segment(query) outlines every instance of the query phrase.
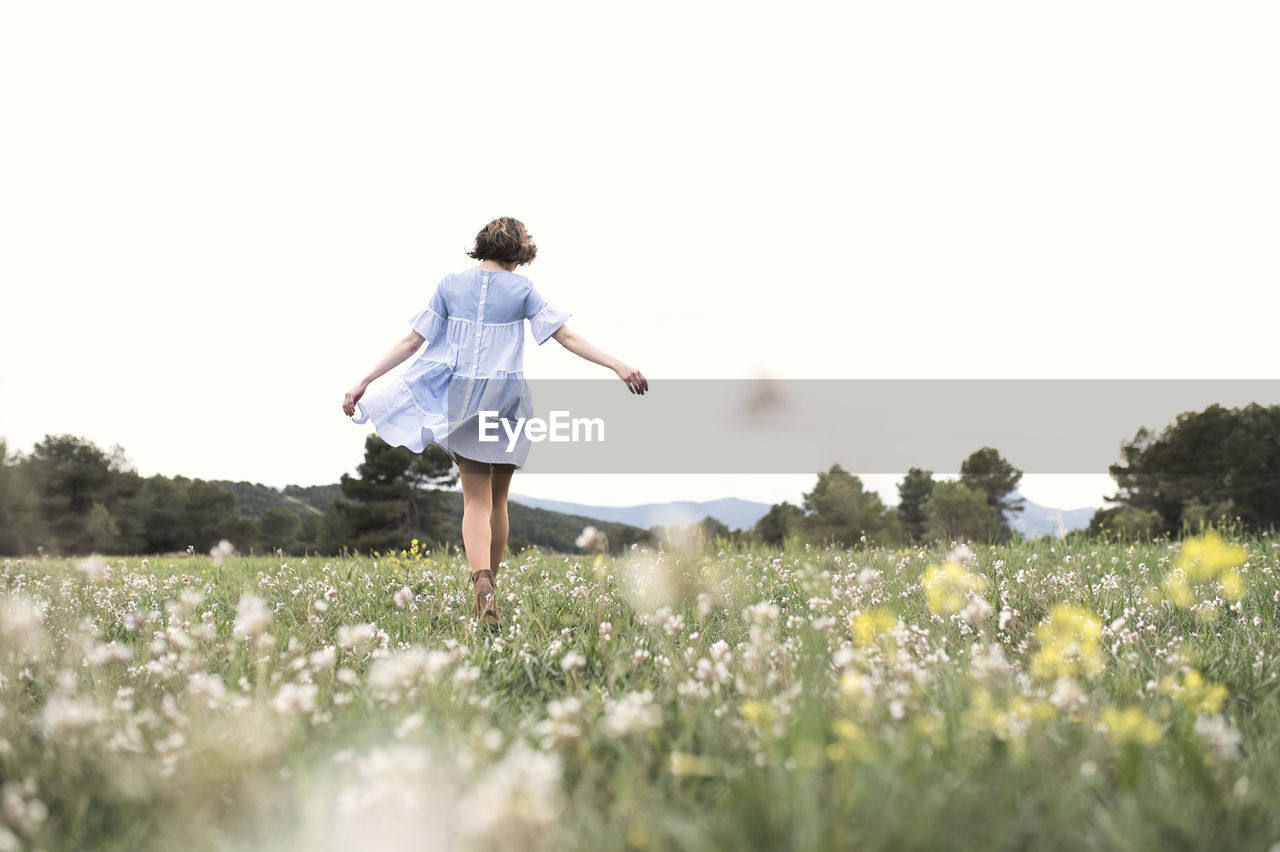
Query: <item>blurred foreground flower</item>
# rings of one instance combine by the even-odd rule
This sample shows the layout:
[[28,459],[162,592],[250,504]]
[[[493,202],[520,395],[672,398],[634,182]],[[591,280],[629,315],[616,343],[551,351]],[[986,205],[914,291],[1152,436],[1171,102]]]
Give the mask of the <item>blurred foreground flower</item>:
[[1122,709],[1107,707],[1101,712],[1101,726],[1115,746],[1123,746],[1132,744],[1141,745],[1154,745],[1161,740],[1161,731],[1158,725],[1144,715],[1140,709],[1133,707]]
[[1067,604],[1056,604],[1048,616],[1036,629],[1035,635],[1041,646],[1031,660],[1031,673],[1035,678],[1050,679],[1080,675],[1094,675],[1102,669],[1104,662],[1099,643],[1102,630],[1101,621],[1083,608]]
[[979,595],[985,590],[987,582],[985,577],[969,572],[958,561],[948,561],[942,566],[930,565],[924,575],[922,582],[926,592],[928,606],[934,613],[955,613],[964,608],[972,596]]
[[220,566],[235,552],[235,548],[229,540],[223,539],[209,551],[215,566]]
[[1215,580],[1220,584],[1222,595],[1231,600],[1238,600],[1244,595],[1243,582],[1237,568],[1247,560],[1247,553],[1241,546],[1226,544],[1216,531],[1210,530],[1201,536],[1185,540],[1164,583],[1164,592],[1175,605],[1182,607],[1190,606],[1195,598],[1192,589],[1193,584]]
[[575,541],[576,546],[581,550],[601,552],[605,550],[607,546],[607,538],[605,534],[593,526],[588,526],[583,529],[581,534]]

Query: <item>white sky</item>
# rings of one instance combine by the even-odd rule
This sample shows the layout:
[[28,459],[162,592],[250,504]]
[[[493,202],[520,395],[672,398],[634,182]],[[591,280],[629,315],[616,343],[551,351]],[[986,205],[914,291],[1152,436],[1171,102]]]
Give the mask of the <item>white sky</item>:
[[[330,483],[359,463],[365,434],[338,411],[342,395],[400,336],[443,272],[463,268],[474,231],[495,215],[517,215],[531,227],[541,254],[525,271],[548,297],[574,312],[570,325],[651,378],[741,378],[760,372],[791,378],[1274,378],[1280,185],[1279,8],[1269,3],[1076,2],[722,3],[463,3],[11,3],[0,6],[0,246],[0,437],[24,451],[46,433],[68,432],[124,447],[141,472],[299,484]],[[603,505],[722,496],[797,501],[814,477],[526,476],[513,492]],[[1022,493],[1047,505],[1098,504],[1112,483],[1099,477],[1027,477]],[[525,370],[530,377],[601,376],[600,368],[528,341]],[[893,477],[870,480],[894,500]]]

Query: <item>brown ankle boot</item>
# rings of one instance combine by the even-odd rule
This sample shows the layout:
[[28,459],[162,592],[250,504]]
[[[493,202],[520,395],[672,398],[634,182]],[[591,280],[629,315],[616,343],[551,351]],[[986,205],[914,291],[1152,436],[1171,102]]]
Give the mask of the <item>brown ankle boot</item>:
[[475,594],[471,613],[486,626],[492,630],[497,630],[501,624],[497,606],[497,598],[494,583],[494,572],[489,569],[483,569],[472,573],[472,581]]

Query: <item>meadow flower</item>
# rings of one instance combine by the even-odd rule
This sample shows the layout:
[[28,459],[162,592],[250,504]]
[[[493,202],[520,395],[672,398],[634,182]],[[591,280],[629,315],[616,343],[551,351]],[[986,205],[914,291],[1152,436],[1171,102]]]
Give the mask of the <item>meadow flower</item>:
[[22,656],[30,656],[38,653],[43,635],[43,615],[41,610],[24,596],[19,595],[0,600],[0,642],[17,651]]
[[394,731],[394,736],[398,739],[404,739],[423,726],[425,719],[422,713],[413,713],[400,721],[397,725]]
[[1054,690],[1049,700],[1055,706],[1067,712],[1075,712],[1083,708],[1088,702],[1088,697],[1073,678],[1064,676],[1057,679]]
[[308,658],[312,671],[316,673],[327,671],[335,665],[337,657],[337,648],[333,645],[328,645],[311,653]]
[[271,703],[272,708],[277,712],[283,714],[307,714],[313,712],[315,708],[315,701],[318,688],[315,683],[305,683],[285,682]]
[[1163,585],[1165,595],[1178,607],[1188,607],[1195,599],[1191,585],[1210,580],[1216,580],[1224,597],[1230,600],[1239,600],[1244,594],[1243,581],[1237,568],[1243,564],[1248,557],[1247,552],[1240,546],[1226,544],[1219,534],[1211,528],[1201,536],[1184,540]]
[[669,754],[668,767],[671,774],[677,776],[712,776],[718,774],[717,763],[712,758],[676,751]]
[[209,551],[215,567],[219,567],[236,551],[230,540],[222,539]]
[[106,573],[108,569],[106,561],[100,556],[95,553],[77,563],[76,569],[88,581],[93,582],[102,578]]
[[1240,732],[1220,714],[1198,716],[1194,725],[1194,730],[1209,756],[1219,762],[1225,762],[1243,757],[1242,738]]
[[529,849],[537,833],[553,823],[560,817],[563,807],[561,788],[562,763],[558,755],[531,748],[522,741],[516,741],[500,761],[480,775],[460,804],[458,812],[468,814],[468,820],[460,827],[465,836],[483,836],[500,845]]
[[776,622],[779,615],[779,608],[772,601],[762,601],[743,609],[743,617],[753,624],[762,626]]
[[584,668],[587,662],[585,656],[576,650],[571,650],[563,656],[560,662],[561,668],[567,672],[576,671]]
[[930,565],[927,569],[922,580],[929,609],[936,613],[952,613],[960,611],[972,597],[983,592],[987,584],[986,578],[967,571],[959,562],[949,561],[942,566]]
[[975,679],[981,682],[1012,671],[1012,665],[1005,656],[1002,646],[997,643],[993,642],[985,646],[973,645],[970,654],[971,659],[970,670]]
[[580,549],[586,551],[604,551],[607,546],[607,539],[604,533],[593,526],[586,526],[575,541],[575,545]]
[[433,684],[438,683],[455,660],[456,653],[436,649],[430,650],[415,646],[408,649],[395,651],[376,659],[369,672],[367,683],[371,691],[377,696],[394,704],[403,697],[415,695],[421,683]]
[[1139,745],[1154,745],[1161,740],[1161,732],[1159,726],[1145,715],[1139,708],[1129,707],[1122,710],[1114,707],[1108,707],[1103,709],[1100,719],[1100,726],[1114,745],[1123,746],[1132,744]]
[[187,691],[195,703],[211,708],[216,708],[225,698],[228,690],[219,675],[202,672],[194,672],[188,680]]
[[619,737],[637,733],[644,733],[658,726],[661,721],[660,709],[652,704],[653,694],[649,689],[641,692],[627,692],[618,700],[607,700],[604,709],[604,726],[609,733]]
[[265,600],[257,595],[246,593],[238,601],[233,633],[238,639],[247,640],[257,638],[263,635],[272,622],[273,615]]
[[371,649],[378,639],[378,629],[376,625],[371,623],[364,623],[353,625],[343,625],[338,628],[336,635],[336,642],[337,646],[349,652],[356,653],[363,653]]
[[1064,676],[1093,675],[1101,671],[1104,663],[1099,643],[1102,628],[1100,620],[1083,608],[1068,604],[1056,604],[1047,617],[1036,629],[1035,636],[1040,646],[1031,661],[1031,673],[1035,678],[1050,679]]
[[54,739],[66,731],[83,729],[102,721],[105,716],[104,712],[90,699],[59,691],[51,695],[46,703],[41,716],[41,730],[45,738]]
[[126,663],[133,657],[133,649],[129,646],[121,645],[113,641],[105,644],[101,643],[96,644],[86,652],[85,658],[90,664],[104,666],[116,663]]
[[892,638],[892,632],[898,620],[897,615],[887,608],[877,608],[855,614],[851,620],[850,631],[857,644],[864,647],[872,644],[882,637]]
[[993,613],[992,607],[985,598],[974,595],[959,613],[961,619],[971,626],[977,626]]
[[[8,825],[25,834],[34,833],[47,819],[47,810],[44,804],[36,795],[37,790],[35,780],[27,776],[22,782],[8,781],[0,788],[0,814]],[[15,837],[15,844],[11,849],[20,849]]]
[[1163,679],[1158,687],[1161,692],[1178,700],[1196,713],[1207,716],[1217,714],[1228,696],[1228,691],[1225,685],[1206,681],[1201,673],[1195,669],[1187,668],[1182,674],[1180,679],[1175,676]]

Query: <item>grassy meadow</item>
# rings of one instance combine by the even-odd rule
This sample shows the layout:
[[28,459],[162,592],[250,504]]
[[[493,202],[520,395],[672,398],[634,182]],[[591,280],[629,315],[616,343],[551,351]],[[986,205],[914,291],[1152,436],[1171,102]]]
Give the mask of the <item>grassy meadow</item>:
[[498,579],[504,629],[494,637],[472,623],[466,562],[458,554],[416,552],[347,559],[238,556],[5,560],[0,573],[0,851],[96,849],[337,850],[376,849],[1273,849],[1280,832],[1280,540],[1211,535],[1180,542],[1040,541],[981,547],[670,551],[636,548],[619,557],[522,553],[509,558]]

